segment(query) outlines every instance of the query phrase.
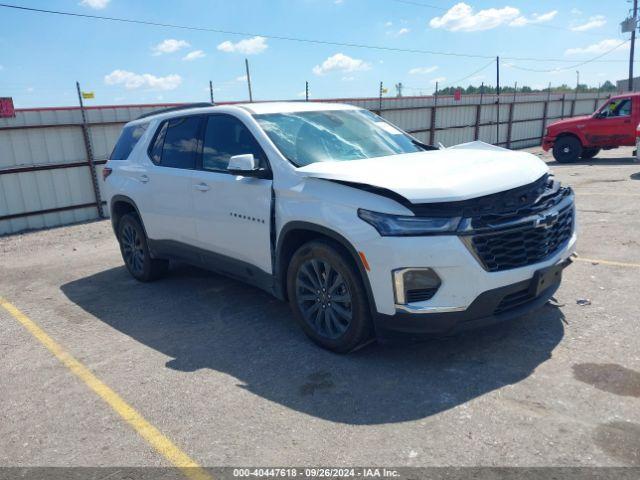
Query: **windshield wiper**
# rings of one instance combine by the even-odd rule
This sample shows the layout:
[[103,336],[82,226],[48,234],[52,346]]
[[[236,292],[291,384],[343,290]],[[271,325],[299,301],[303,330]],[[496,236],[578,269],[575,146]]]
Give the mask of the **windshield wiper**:
[[432,145],[429,145],[412,138],[411,140],[413,144],[423,149],[423,150],[428,151],[439,150],[439,148]]

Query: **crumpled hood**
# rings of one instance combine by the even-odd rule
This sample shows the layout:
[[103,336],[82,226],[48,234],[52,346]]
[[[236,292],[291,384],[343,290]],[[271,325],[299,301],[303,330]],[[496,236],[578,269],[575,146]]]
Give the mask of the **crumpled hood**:
[[413,203],[427,203],[464,200],[504,191],[531,183],[549,171],[547,165],[534,155],[524,152],[516,152],[476,141],[440,150],[429,151],[385,157],[348,161],[317,162],[297,169],[298,173],[304,176],[369,185],[390,190],[404,197]]

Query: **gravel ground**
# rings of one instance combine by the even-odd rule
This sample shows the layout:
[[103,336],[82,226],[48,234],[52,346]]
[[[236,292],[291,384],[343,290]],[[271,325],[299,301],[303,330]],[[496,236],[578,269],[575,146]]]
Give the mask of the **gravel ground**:
[[[221,276],[186,266],[175,267],[167,278],[152,284],[138,284],[125,271],[108,220],[0,238],[0,294],[20,309],[193,459],[205,466],[269,465],[518,466],[640,466],[640,326],[638,322],[640,263],[640,165],[631,158],[631,148],[607,152],[588,162],[559,166],[537,149],[530,149],[550,163],[558,178],[575,188],[580,229],[579,252],[583,259],[567,269],[556,303],[519,320],[485,330],[414,345],[387,347],[374,344],[348,356],[333,355],[312,345],[297,328],[286,305],[257,290]],[[169,463],[43,347],[6,311],[0,308],[0,403],[0,466],[163,466]]]

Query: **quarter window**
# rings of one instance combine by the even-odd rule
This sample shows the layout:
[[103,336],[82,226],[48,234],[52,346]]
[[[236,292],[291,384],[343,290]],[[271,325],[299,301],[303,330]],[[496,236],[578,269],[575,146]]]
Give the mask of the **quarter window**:
[[148,127],[148,123],[144,123],[142,124],[132,125],[124,128],[114,148],[110,157],[111,160],[126,160],[129,156],[133,149]]
[[245,154],[253,154],[259,161],[261,167],[266,167],[266,161],[264,153],[252,134],[242,122],[233,116],[220,114],[208,116],[204,137],[202,161],[202,167],[207,170],[226,171],[231,156]]

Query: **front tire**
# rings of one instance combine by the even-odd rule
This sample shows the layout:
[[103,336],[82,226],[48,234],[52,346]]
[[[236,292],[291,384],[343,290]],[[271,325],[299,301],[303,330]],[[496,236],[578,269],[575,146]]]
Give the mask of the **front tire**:
[[586,160],[593,158],[600,152],[600,148],[585,148],[583,150],[580,158]]
[[287,289],[291,307],[296,319],[306,334],[317,344],[326,349],[340,353],[349,352],[365,342],[371,337],[371,321],[366,292],[359,274],[346,254],[330,242],[312,241],[299,248],[293,256],[288,269],[287,280]]
[[133,277],[142,282],[147,282],[155,280],[168,271],[169,261],[161,259],[153,259],[150,254],[146,235],[142,226],[137,216],[132,214],[126,214],[120,220],[118,226],[118,239],[120,246],[122,257],[129,272]]
[[579,159],[583,152],[582,144],[576,137],[570,136],[565,136],[555,140],[553,148],[553,155],[556,161],[560,163],[569,163],[574,162]]

